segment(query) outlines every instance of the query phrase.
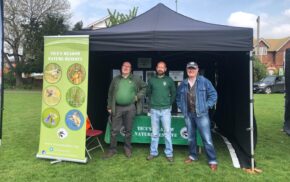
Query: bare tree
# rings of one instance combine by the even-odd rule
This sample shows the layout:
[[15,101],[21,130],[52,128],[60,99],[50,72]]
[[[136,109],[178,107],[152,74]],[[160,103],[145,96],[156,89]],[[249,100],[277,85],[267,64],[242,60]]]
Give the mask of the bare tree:
[[69,0],[4,0],[4,60],[9,66],[11,70],[15,73],[16,79],[16,86],[19,86],[23,84],[23,81],[21,76],[22,70],[21,68],[29,58],[33,57],[33,55],[28,53],[25,50],[25,45],[31,37],[26,37],[25,33],[28,27],[30,31],[35,31],[33,26],[43,21],[47,15],[52,14],[56,14],[65,16],[69,16],[68,12],[70,8]]

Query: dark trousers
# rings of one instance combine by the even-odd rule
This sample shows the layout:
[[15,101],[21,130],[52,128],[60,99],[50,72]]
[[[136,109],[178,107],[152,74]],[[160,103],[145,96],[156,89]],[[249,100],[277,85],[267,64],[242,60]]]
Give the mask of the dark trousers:
[[116,152],[117,142],[117,136],[120,132],[121,129],[123,125],[124,126],[124,130],[121,131],[121,134],[125,135],[124,136],[124,149],[126,150],[130,150],[130,152],[132,148],[131,143],[131,132],[133,124],[133,120],[136,114],[136,108],[134,104],[130,104],[132,105],[124,106],[116,106],[116,110],[115,115],[112,116],[111,132],[110,137],[110,150]]

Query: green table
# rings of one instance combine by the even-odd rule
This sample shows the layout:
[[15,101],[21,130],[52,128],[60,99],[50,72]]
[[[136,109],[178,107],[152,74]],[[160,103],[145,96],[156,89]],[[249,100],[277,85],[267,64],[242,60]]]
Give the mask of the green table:
[[[132,138],[131,142],[134,143],[150,143],[151,141],[151,121],[150,116],[140,115],[139,115],[134,118],[134,122],[132,132]],[[187,137],[187,130],[185,124],[184,118],[181,116],[172,116],[172,126],[171,124],[172,132],[172,143],[178,145],[186,145],[188,144]],[[106,143],[110,143],[110,125],[108,122],[106,129],[105,137],[105,141]],[[164,144],[164,137],[162,125],[161,124],[160,131],[160,137],[159,142],[160,144]],[[117,140],[121,142],[125,141],[124,140],[124,136],[123,129],[122,127],[120,133],[117,137]],[[197,145],[199,146],[203,146],[201,138],[197,130]]]

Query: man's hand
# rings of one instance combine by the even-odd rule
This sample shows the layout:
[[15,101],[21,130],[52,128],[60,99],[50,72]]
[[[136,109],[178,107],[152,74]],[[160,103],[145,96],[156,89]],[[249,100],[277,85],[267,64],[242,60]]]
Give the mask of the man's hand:
[[107,109],[107,110],[111,115],[111,109]]

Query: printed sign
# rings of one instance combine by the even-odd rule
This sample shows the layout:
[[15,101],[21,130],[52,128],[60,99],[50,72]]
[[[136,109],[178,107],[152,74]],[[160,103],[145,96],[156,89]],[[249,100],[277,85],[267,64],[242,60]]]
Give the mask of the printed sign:
[[44,158],[70,161],[81,162],[87,162],[85,155],[86,128],[84,124],[87,113],[87,101],[88,79],[88,70],[89,36],[59,36],[57,37],[45,37],[44,50],[43,90],[42,97],[41,124],[39,148],[37,156],[39,158]]

